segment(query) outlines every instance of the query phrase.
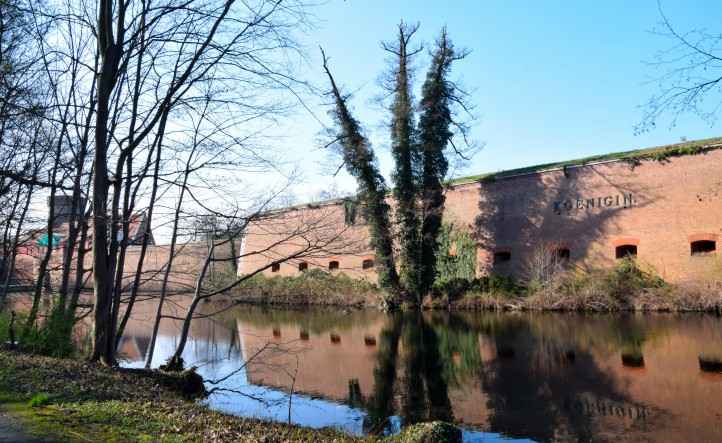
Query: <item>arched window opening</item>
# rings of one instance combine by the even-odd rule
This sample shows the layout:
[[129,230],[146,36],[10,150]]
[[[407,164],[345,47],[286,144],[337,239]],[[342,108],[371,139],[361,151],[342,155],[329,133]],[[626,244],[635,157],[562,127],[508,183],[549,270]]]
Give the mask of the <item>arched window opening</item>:
[[705,255],[713,253],[716,251],[716,241],[712,240],[699,240],[691,242],[691,255],[695,256],[696,255]]
[[631,351],[633,352],[622,353],[621,358],[623,366],[634,368],[643,368],[645,365],[643,354],[639,351]]
[[370,335],[366,335],[364,338],[364,342],[365,346],[367,346],[371,347],[376,346],[376,339],[374,336]]
[[328,269],[331,271],[340,269],[339,268],[339,262],[337,261],[330,261],[328,265]]
[[276,338],[280,338],[282,334],[280,328],[273,328],[273,336]]
[[339,335],[332,333],[330,335],[330,339],[331,343],[336,344],[342,343],[341,342],[341,338]]
[[367,259],[362,261],[362,269],[364,269],[364,270],[373,268],[375,264],[373,259]]
[[309,336],[309,332],[305,330],[301,330],[299,334],[299,338],[304,341],[308,341],[310,337]]
[[278,263],[273,263],[271,267],[271,272],[279,272],[280,270],[280,264]]
[[626,244],[624,245],[620,245],[616,247],[615,251],[615,255],[617,259],[621,259],[629,257],[637,257],[637,245]]
[[302,262],[298,264],[298,268],[299,272],[302,272],[307,270],[308,268],[308,263],[306,262]]
[[511,261],[511,253],[508,251],[498,251],[494,253],[493,258],[493,263],[496,265]]

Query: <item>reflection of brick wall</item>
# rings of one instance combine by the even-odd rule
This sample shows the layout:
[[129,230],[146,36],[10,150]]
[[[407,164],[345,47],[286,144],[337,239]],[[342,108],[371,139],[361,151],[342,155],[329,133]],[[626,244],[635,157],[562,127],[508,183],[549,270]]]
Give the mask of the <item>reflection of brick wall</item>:
[[[636,245],[640,261],[652,266],[668,281],[715,277],[721,273],[717,253],[691,256],[689,238],[708,237],[722,232],[722,179],[719,172],[722,167],[722,150],[709,150],[705,154],[671,157],[663,162],[648,160],[634,166],[628,162],[616,160],[504,177],[482,183],[472,181],[455,185],[447,191],[445,220],[460,228],[474,231],[478,240],[478,273],[496,272],[522,276],[539,245],[561,245],[569,249],[571,262],[581,267],[602,267],[612,265],[616,259],[615,248],[632,238],[631,244]],[[375,278],[374,268],[362,270],[363,260],[374,256],[366,247],[364,252],[351,254],[332,254],[309,261],[309,270],[317,266],[326,270],[330,261],[339,261],[341,271],[357,277]],[[276,218],[290,224],[298,211],[309,213],[323,211],[326,217],[341,226],[345,222],[342,202],[330,202],[317,208],[307,206],[278,212]],[[262,226],[251,226],[246,240],[245,251],[262,250],[272,244],[272,238],[264,233]],[[248,272],[289,251],[288,247],[272,248],[274,254],[266,254],[241,263],[239,272]],[[362,223],[348,230],[349,238],[368,245],[368,231]],[[299,262],[282,263],[278,272],[264,271],[266,275],[297,275]],[[493,264],[492,259],[494,251],[509,251],[511,260]]]

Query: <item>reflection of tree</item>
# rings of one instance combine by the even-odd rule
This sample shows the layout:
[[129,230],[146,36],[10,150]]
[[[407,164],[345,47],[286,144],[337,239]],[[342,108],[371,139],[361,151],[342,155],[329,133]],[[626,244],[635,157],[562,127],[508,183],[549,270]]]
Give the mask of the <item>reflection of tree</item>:
[[405,327],[403,333],[404,359],[403,394],[401,398],[401,415],[405,424],[417,423],[423,421],[425,409],[425,384],[421,374],[425,373],[424,368],[425,350],[423,333],[421,324],[423,323],[420,313],[410,313],[403,318]]
[[439,363],[442,368],[443,378],[448,386],[459,387],[469,382],[472,378],[477,377],[482,364],[479,349],[478,331],[471,330],[461,316],[457,314],[445,313],[434,313],[431,317],[431,325],[434,329],[438,343]]
[[[399,415],[404,425],[427,420],[454,420],[448,393],[449,385],[467,386],[473,376],[480,377],[483,392],[487,399],[489,430],[513,437],[531,438],[542,441],[559,440],[584,441],[599,440],[602,422],[597,418],[612,410],[645,410],[646,421],[650,419],[648,408],[631,401],[611,377],[599,367],[589,350],[593,338],[601,338],[601,345],[624,349],[625,343],[641,344],[650,333],[642,320],[629,317],[595,319],[567,316],[565,321],[558,321],[558,317],[540,315],[456,314],[409,314],[394,317],[382,333],[375,375],[374,394],[366,404],[369,414],[365,429],[378,432],[388,430],[390,416]],[[488,337],[496,349],[496,357],[482,364],[478,334]],[[580,336],[573,334],[579,328]],[[636,421],[632,426],[644,424]]]
[[398,354],[399,340],[401,332],[402,320],[399,314],[389,317],[389,322],[379,335],[379,346],[377,356],[377,363],[374,369],[374,385],[373,392],[367,404],[368,415],[363,427],[370,433],[375,434],[384,433],[390,425],[388,418],[393,414],[393,395]]
[[[370,433],[381,433],[388,430],[389,422],[388,418],[395,413],[394,393],[396,386],[401,395],[399,410],[404,425],[425,421],[441,420],[452,421],[453,416],[451,404],[448,394],[448,386],[444,376],[442,357],[439,352],[439,341],[435,331],[420,312],[412,312],[391,317],[388,326],[381,332],[376,366],[374,370],[374,392],[367,403],[368,415],[365,427]],[[399,357],[399,343],[402,344],[403,377],[397,380],[397,369]]]
[[437,334],[420,312],[407,314],[404,324],[404,360],[406,394],[402,403],[402,416],[406,425],[423,421],[443,420],[453,421],[453,414],[448,394],[448,385],[443,376],[443,365],[441,359]]

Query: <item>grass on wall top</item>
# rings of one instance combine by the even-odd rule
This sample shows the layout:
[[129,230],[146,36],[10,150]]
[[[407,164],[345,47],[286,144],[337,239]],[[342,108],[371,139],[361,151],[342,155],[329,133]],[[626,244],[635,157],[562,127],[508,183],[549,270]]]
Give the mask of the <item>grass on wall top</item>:
[[691,141],[669,145],[597,155],[578,159],[530,166],[493,173],[480,174],[453,179],[447,184],[452,185],[481,181],[489,181],[512,176],[558,169],[573,166],[579,166],[606,161],[616,160],[628,162],[635,166],[646,160],[665,162],[674,157],[699,154],[722,148],[722,137]]

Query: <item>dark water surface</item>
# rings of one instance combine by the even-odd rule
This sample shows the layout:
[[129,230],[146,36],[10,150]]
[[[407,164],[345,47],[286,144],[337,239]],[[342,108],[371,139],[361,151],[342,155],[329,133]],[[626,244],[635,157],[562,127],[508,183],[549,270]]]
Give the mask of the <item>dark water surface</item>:
[[[440,419],[461,424],[467,441],[496,441],[515,438],[542,441],[722,441],[722,374],[700,371],[699,355],[722,356],[722,318],[695,314],[659,314],[589,315],[521,313],[416,313],[390,316],[374,311],[264,309],[243,305],[232,307],[215,317],[195,320],[184,358],[187,364],[197,366],[205,379],[224,380],[216,385],[233,391],[214,393],[207,401],[210,407],[235,414],[285,421],[291,422],[312,427],[333,426],[352,434],[389,433],[408,423]],[[147,350],[155,306],[141,303],[129,326],[120,350],[127,366],[141,366]],[[153,364],[157,367],[172,354],[181,322],[168,319],[163,321]],[[176,300],[168,315],[181,314],[182,300]],[[204,304],[203,311],[212,312],[228,305]]]

